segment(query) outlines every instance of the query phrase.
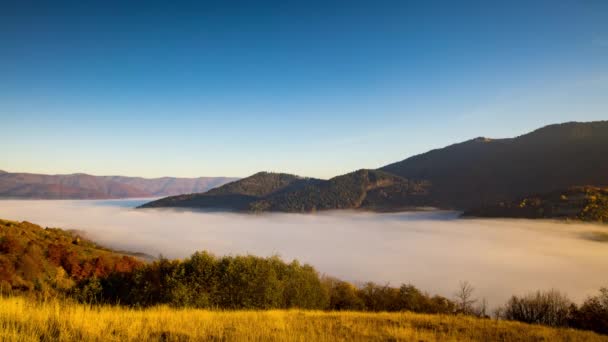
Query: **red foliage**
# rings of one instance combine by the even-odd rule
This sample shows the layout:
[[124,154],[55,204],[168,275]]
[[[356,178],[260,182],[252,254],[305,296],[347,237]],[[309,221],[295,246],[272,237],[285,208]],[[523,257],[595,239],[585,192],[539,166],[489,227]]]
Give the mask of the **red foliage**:
[[0,252],[6,254],[17,254],[22,248],[21,244],[17,238],[12,235],[6,235],[5,237],[0,240]]
[[68,251],[62,256],[61,261],[61,265],[66,271],[70,276],[77,277],[80,275],[81,268],[78,256],[76,252],[72,251]]
[[0,255],[0,282],[5,281],[10,282],[15,274],[15,270],[14,265],[12,261],[5,257]]
[[95,258],[93,261],[94,268],[93,271],[93,275],[97,277],[101,277],[105,276],[109,274],[112,268],[110,262],[106,257],[102,256],[101,257]]
[[124,256],[116,262],[115,267],[115,271],[121,273],[126,273],[131,272],[142,264],[141,262],[132,257],[126,256]]
[[56,266],[61,266],[61,261],[66,252],[66,248],[62,245],[50,244],[48,247],[48,260]]

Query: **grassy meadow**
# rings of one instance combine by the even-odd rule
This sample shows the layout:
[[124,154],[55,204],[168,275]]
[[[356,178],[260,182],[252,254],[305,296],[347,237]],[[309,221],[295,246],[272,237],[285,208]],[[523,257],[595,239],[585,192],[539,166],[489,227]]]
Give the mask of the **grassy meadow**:
[[93,306],[55,300],[39,302],[20,297],[0,298],[0,340],[5,341],[166,341],[185,341],[200,340],[223,341],[329,341],[352,340],[381,341],[608,341],[608,336],[569,329],[556,329],[543,326],[462,316],[417,314],[408,312],[396,313],[333,312],[288,310],[246,311],[216,311],[193,309],[176,309],[160,306],[140,310],[115,306]]

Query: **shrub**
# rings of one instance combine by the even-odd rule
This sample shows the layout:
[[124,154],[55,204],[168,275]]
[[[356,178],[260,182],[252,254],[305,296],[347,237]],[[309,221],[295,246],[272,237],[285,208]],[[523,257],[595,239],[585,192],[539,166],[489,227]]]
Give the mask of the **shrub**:
[[599,333],[608,335],[608,288],[602,288],[599,295],[587,298],[581,306],[576,312],[572,321],[572,326],[579,329],[592,330]]
[[528,323],[541,324],[551,326],[566,326],[571,322],[574,305],[566,296],[555,290],[551,290],[544,292],[538,291],[522,297],[513,296],[506,305],[503,311],[503,318]]

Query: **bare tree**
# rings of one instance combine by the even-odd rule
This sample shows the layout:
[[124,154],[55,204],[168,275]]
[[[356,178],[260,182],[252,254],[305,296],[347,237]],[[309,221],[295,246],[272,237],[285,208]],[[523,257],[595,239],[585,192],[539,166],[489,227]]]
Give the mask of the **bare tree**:
[[454,295],[456,299],[458,310],[458,312],[465,314],[469,314],[473,313],[473,305],[477,300],[472,297],[474,291],[474,287],[467,281],[461,281],[458,290]]
[[514,296],[508,301],[503,310],[503,318],[510,320],[515,320],[535,324],[542,324],[552,326],[566,326],[571,317],[573,304],[567,296],[556,290],[540,291],[526,295],[522,297]]
[[486,297],[482,298],[478,305],[474,308],[473,313],[476,316],[482,318],[489,318],[488,311],[488,306],[486,298],[484,298]]
[[493,310],[493,316],[497,321],[504,318],[505,307],[498,307]]

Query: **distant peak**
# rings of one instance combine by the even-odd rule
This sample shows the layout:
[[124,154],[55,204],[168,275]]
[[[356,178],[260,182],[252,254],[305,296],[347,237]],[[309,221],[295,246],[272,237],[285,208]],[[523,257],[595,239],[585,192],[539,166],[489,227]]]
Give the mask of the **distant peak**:
[[492,142],[493,140],[493,139],[485,137],[478,137],[473,139],[470,141],[475,142],[483,143]]

